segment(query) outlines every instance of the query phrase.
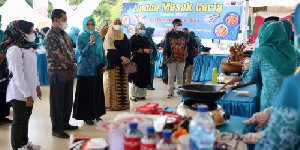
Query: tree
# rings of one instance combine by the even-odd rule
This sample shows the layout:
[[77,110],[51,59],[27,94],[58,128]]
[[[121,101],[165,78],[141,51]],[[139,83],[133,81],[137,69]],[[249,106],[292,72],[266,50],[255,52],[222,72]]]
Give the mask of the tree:
[[2,5],[8,0],[0,0],[0,7],[2,7]]
[[48,10],[47,8],[48,14],[48,18],[52,19],[51,18],[51,16],[53,9],[53,4],[48,0]]
[[30,7],[33,8],[33,0],[25,0]]

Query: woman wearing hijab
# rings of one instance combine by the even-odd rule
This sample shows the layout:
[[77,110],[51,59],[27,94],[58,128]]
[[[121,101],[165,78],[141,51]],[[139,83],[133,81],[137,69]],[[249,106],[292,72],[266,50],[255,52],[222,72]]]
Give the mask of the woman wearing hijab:
[[46,34],[50,28],[49,27],[45,27],[41,29],[42,37],[43,40],[44,38],[46,35]]
[[3,50],[6,55],[9,70],[12,74],[12,77],[7,88],[7,96],[6,98],[7,102],[10,102],[13,108],[13,120],[11,130],[11,143],[13,150],[21,148],[28,149],[32,149],[36,150],[42,148],[38,145],[34,145],[28,141],[28,129],[29,119],[32,113],[34,102],[37,98],[41,96],[41,93],[39,85],[39,81],[37,75],[37,60],[36,55],[33,49],[34,45],[35,36],[33,32],[33,23],[22,20],[18,20],[10,23],[5,31],[3,41],[1,46]]
[[278,93],[284,78],[285,77],[293,74],[296,68],[296,52],[293,46],[291,45],[282,22],[277,22],[269,21],[264,23],[261,27],[259,31],[258,37],[260,41],[259,48],[255,49],[251,57],[251,61],[250,68],[246,63],[244,66],[243,80],[246,82],[253,82],[262,83],[262,86],[260,96],[260,110],[262,111],[271,106],[274,98]]
[[108,64],[108,68],[105,74],[105,91],[106,105],[108,109],[113,110],[125,110],[129,109],[130,105],[129,98],[128,79],[127,75],[123,72],[123,65],[129,63],[130,53],[130,48],[129,41],[126,35],[122,33],[121,28],[121,22],[119,18],[115,18],[111,24],[105,37],[104,44],[104,48],[107,54]]
[[155,29],[150,27],[148,27],[146,28],[146,32],[145,36],[148,40],[150,44],[151,48],[152,50],[153,48],[153,52],[150,55],[150,84],[147,85],[147,89],[150,90],[155,90],[153,86],[154,75],[155,69],[155,63],[157,59],[158,61],[157,50],[158,50],[157,45],[153,40],[152,38],[154,34]]
[[150,82],[150,54],[153,51],[150,44],[148,40],[145,36],[146,32],[145,30],[145,26],[143,23],[139,23],[136,27],[136,34],[131,37],[130,42],[131,51],[133,56],[132,61],[136,63],[137,67],[137,72],[135,73],[129,74],[129,81],[133,84],[131,89],[132,95],[131,100],[133,101],[137,101],[137,99],[145,100],[146,98],[146,90],[147,86]]
[[99,30],[99,33],[103,41],[104,41],[106,35],[108,31],[109,27],[105,26],[103,28],[102,26]]
[[79,32],[80,32],[79,28],[75,27],[73,27],[70,29],[69,36],[72,42],[73,46],[74,47],[75,47],[78,39]]
[[83,31],[78,37],[76,49],[79,53],[78,70],[78,77],[76,89],[75,100],[73,108],[73,118],[78,120],[82,120],[89,125],[93,125],[95,120],[101,120],[100,117],[106,114],[105,103],[105,99],[103,89],[103,73],[107,68],[107,61],[104,52],[100,35],[95,30],[95,19],[89,16],[84,19],[83,24]]

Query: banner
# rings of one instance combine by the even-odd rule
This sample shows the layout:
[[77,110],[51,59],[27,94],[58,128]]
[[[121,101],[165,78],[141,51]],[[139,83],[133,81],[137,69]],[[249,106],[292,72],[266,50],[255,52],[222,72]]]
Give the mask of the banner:
[[202,39],[212,39],[233,40],[237,40],[238,35],[240,28],[241,16],[243,8],[243,1],[214,0],[162,0],[158,1],[146,1],[135,3],[124,3],[121,15],[121,19],[123,32],[129,36],[129,37],[135,34],[135,26],[140,22],[144,23],[146,27],[151,27],[155,28],[155,37],[163,37],[167,31],[173,28],[172,21],[176,18],[182,19],[183,28],[189,28],[190,30],[195,32],[197,36]]

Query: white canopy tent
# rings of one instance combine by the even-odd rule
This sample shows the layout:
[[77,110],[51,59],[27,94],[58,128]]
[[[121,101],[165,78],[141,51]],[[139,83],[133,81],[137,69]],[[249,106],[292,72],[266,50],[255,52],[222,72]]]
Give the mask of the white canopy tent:
[[24,20],[29,21],[34,23],[35,27],[41,28],[46,26],[50,26],[51,22],[51,20],[50,19],[43,16],[34,11],[25,1],[26,0],[7,0],[7,2],[1,7],[0,8],[0,13],[2,16],[2,20],[3,28],[1,29],[5,29],[6,27],[11,21],[16,20]]
[[[84,0],[74,11],[68,4],[65,0],[50,0],[52,3],[54,8],[57,9],[62,9],[67,12],[68,21],[69,27],[67,28],[74,27],[78,27],[81,31],[82,29],[83,19],[88,16],[90,16],[97,7],[102,0]],[[68,31],[68,30],[69,29],[65,30]]]

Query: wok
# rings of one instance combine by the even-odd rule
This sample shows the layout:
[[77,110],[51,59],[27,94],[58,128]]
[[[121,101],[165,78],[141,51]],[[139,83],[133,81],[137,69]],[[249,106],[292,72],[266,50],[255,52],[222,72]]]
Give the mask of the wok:
[[196,84],[193,84],[189,85],[179,85],[178,88],[179,92],[186,100],[190,100],[195,101],[202,103],[213,103],[223,97],[223,96],[226,92],[225,90],[217,91],[222,87],[219,85],[204,85]]
[[[180,94],[184,97],[185,100],[188,100],[200,103],[213,103],[222,98],[228,89],[225,89],[224,86],[218,85],[206,85],[196,84],[192,84],[190,85],[181,85],[177,86],[178,89]],[[234,90],[238,88],[250,85],[255,84],[255,82],[250,82],[252,83],[245,83],[236,85],[230,88],[229,90]]]

